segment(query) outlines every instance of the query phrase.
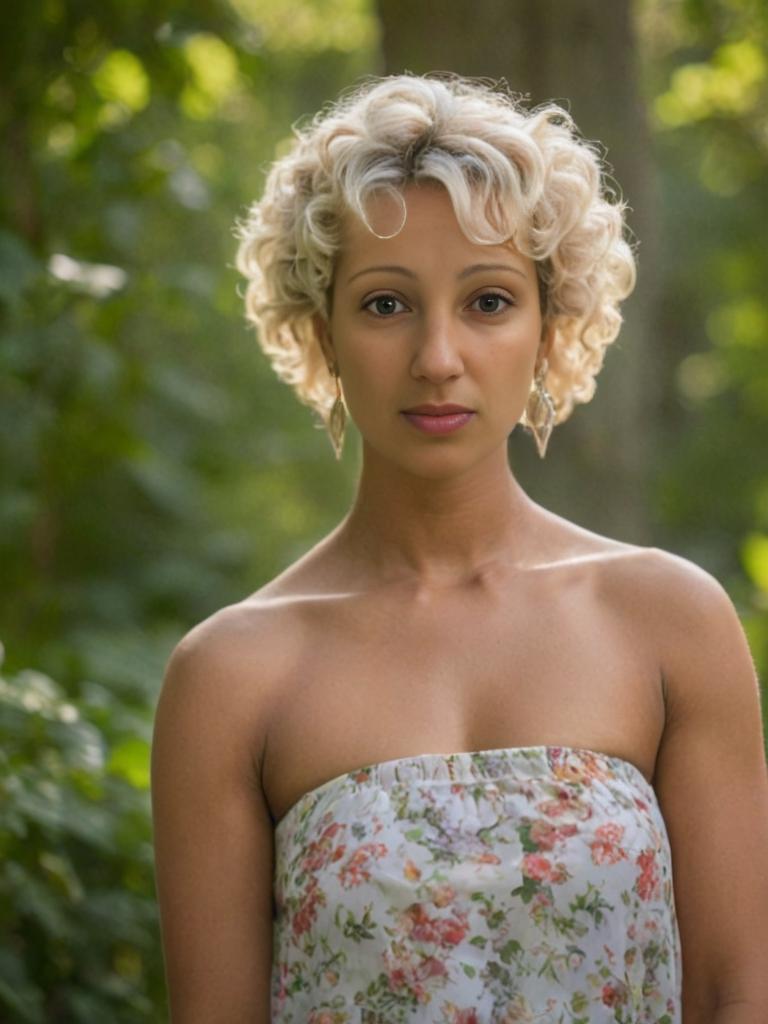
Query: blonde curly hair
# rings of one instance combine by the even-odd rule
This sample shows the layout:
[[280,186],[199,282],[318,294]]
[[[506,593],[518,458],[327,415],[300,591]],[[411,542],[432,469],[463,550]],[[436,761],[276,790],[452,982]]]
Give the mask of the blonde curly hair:
[[449,194],[460,226],[470,240],[491,245],[510,241],[537,264],[544,321],[553,333],[545,382],[555,407],[555,424],[566,420],[576,404],[591,400],[607,346],[617,337],[622,320],[618,305],[634,288],[636,270],[632,247],[625,237],[625,203],[610,190],[596,146],[581,139],[569,112],[552,102],[530,110],[501,83],[444,74],[404,74],[368,79],[318,114],[303,128],[295,127],[291,150],[271,165],[262,196],[237,223],[237,268],[248,280],[245,296],[247,318],[257,325],[259,341],[279,377],[293,387],[300,400],[317,411],[327,429],[336,386],[318,340],[312,316],[329,317],[331,288],[343,214],[352,210],[367,226],[366,201],[383,190],[402,201],[402,189],[414,181],[440,182]]

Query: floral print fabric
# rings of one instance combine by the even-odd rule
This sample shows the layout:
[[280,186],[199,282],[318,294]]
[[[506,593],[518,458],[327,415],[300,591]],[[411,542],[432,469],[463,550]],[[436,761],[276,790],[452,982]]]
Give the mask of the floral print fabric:
[[541,746],[406,757],[367,766],[326,782],[299,799],[275,827],[275,908],[271,1000],[271,1024],[601,1024],[680,1024],[681,961],[668,836],[653,788],[635,765],[617,757],[581,749]]

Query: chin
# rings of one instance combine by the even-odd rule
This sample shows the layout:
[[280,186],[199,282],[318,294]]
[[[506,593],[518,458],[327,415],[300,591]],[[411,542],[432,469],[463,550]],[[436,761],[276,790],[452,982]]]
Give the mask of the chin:
[[459,443],[453,439],[433,439],[423,440],[416,438],[409,442],[394,443],[391,437],[384,443],[363,439],[363,462],[380,465],[387,464],[392,468],[423,479],[444,480],[464,473],[488,459],[495,452],[502,448],[505,463],[507,459],[507,436],[495,444]]

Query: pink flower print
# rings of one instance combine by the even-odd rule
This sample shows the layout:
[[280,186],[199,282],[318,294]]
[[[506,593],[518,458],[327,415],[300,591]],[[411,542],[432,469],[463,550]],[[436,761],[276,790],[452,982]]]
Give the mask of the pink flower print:
[[439,930],[441,937],[441,945],[458,945],[463,941],[468,930],[468,922],[458,917],[444,919],[439,922]]
[[592,807],[580,800],[578,796],[571,794],[566,788],[562,788],[557,791],[555,798],[537,804],[537,809],[549,817],[556,817],[567,814],[574,814],[583,821],[592,816]]
[[621,859],[626,859],[626,852],[619,845],[623,837],[625,828],[615,823],[608,823],[599,827],[595,831],[595,838],[590,844],[592,859],[593,863],[597,865],[618,863]]
[[412,955],[402,944],[395,944],[392,949],[385,952],[384,957],[387,967],[387,978],[390,989],[395,992],[406,990],[420,1003],[430,1002],[431,994],[425,983],[435,978],[444,979],[448,974],[446,967],[437,957]]
[[449,1000],[444,1000],[441,1005],[441,1024],[479,1024],[475,1009],[468,1009],[460,1008],[454,1003]]
[[550,822],[543,819],[539,819],[534,821],[530,829],[530,839],[534,843],[542,850],[552,850],[558,838],[558,830],[556,826]]
[[540,850],[550,851],[558,844],[578,833],[578,827],[574,824],[568,824],[556,825],[544,819],[538,819],[530,826],[529,839],[538,846]]
[[651,847],[639,853],[635,862],[641,869],[635,884],[635,888],[641,899],[646,901],[659,897],[660,883],[655,850]]
[[451,1004],[447,1004],[443,1012],[447,1009],[450,1016],[445,1018],[446,1024],[480,1024],[476,1009],[460,1009]]
[[442,884],[434,887],[431,891],[431,897],[433,905],[437,907],[445,907],[455,899],[456,893],[453,887],[448,884]]
[[549,880],[552,866],[550,861],[545,857],[538,854],[529,853],[524,856],[522,866],[522,874],[526,877],[530,878],[536,881],[545,881]]
[[594,780],[602,780],[610,777],[604,769],[599,759],[589,751],[582,751],[575,755],[571,752],[564,754],[562,748],[553,748],[551,754],[553,774],[564,781],[572,782],[588,786]]
[[501,860],[499,856],[489,851],[485,851],[472,857],[472,859],[475,863],[482,864],[492,864],[496,865],[501,863]]
[[601,996],[603,1004],[610,1007],[618,1005],[622,1005],[627,1002],[628,992],[626,985],[621,982],[615,983],[608,983],[603,986]]
[[435,943],[439,942],[439,934],[436,927],[436,921],[426,911],[423,904],[415,903],[408,907],[403,916],[406,934],[414,941],[431,942]]
[[431,917],[423,904],[415,903],[408,908],[403,916],[406,934],[412,941],[432,943],[442,946],[454,946],[463,941],[469,929],[467,914],[456,914],[452,917],[442,918]]
[[302,869],[308,872],[315,872],[320,870],[329,863],[342,857],[346,846],[334,848],[334,838],[345,826],[337,822],[329,825],[321,832],[319,839],[310,842],[301,863]]
[[303,934],[310,930],[316,919],[318,905],[325,906],[326,902],[325,894],[318,886],[317,879],[313,876],[307,885],[298,908],[293,916],[291,926],[294,939],[298,939]]
[[552,869],[550,873],[549,880],[554,884],[561,884],[568,880],[570,876],[565,866],[562,862],[557,862]]
[[368,865],[372,859],[381,859],[388,851],[386,844],[376,843],[367,843],[360,846],[349,858],[339,871],[339,879],[344,888],[350,888],[361,884],[370,879],[370,873]]
[[424,959],[420,967],[419,973],[421,977],[426,979],[434,977],[443,977],[447,976],[448,972],[444,964],[437,958],[432,956]]
[[283,962],[278,965],[278,988],[277,997],[279,1005],[282,1006],[287,996],[288,992],[286,983],[288,978],[289,971],[287,963]]

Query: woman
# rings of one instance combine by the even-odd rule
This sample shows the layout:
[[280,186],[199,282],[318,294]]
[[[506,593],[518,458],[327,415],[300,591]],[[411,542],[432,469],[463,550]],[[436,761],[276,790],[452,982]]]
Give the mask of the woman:
[[158,890],[173,1024],[273,1021],[283,1024],[682,1021],[686,1024],[757,1024],[768,1019],[765,951],[768,947],[768,797],[756,671],[735,609],[717,580],[684,558],[600,536],[547,511],[527,496],[508,465],[507,437],[520,421],[544,457],[553,426],[592,396],[606,347],[619,333],[618,305],[634,285],[634,261],[624,237],[623,204],[608,200],[597,155],[556,105],[529,111],[499,88],[451,76],[401,76],[369,81],[315,118],[271,169],[264,194],[240,227],[239,265],[249,280],[246,304],[275,369],[322,418],[339,455],[347,410],[362,436],[362,468],[353,508],[332,532],[274,581],[191,629],[170,658],[156,716],[152,771]]

